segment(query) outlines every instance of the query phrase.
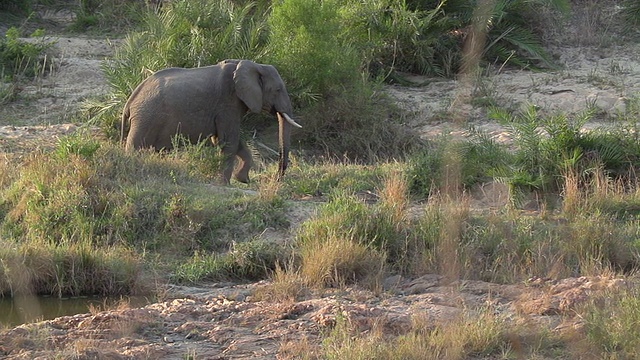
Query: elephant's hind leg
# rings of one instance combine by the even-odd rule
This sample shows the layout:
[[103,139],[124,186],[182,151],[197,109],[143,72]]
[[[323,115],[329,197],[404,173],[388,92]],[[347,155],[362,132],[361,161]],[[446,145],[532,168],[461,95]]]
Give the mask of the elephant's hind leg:
[[240,159],[240,166],[234,177],[238,181],[244,183],[249,183],[249,171],[252,165],[252,156],[250,151],[244,142],[240,139],[237,155]]

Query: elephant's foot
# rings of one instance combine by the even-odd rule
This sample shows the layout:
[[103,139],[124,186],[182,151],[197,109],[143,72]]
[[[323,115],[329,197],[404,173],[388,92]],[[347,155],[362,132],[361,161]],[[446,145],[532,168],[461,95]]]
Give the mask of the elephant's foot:
[[249,183],[250,181],[248,175],[249,174],[244,174],[238,173],[234,175],[234,179],[240,182],[245,183]]

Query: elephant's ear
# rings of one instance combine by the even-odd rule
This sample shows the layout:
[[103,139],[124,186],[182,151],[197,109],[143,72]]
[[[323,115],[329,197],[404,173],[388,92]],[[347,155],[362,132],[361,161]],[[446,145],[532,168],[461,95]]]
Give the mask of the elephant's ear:
[[258,64],[248,60],[241,60],[238,63],[233,77],[237,96],[247,105],[251,112],[260,113],[262,109],[262,92],[260,68]]

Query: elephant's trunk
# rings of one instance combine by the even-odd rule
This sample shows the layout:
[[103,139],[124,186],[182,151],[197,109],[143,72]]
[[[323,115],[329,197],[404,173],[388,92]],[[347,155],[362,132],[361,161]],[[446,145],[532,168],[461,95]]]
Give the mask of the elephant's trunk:
[[290,139],[292,124],[299,125],[292,120],[286,113],[277,112],[277,116],[279,123],[279,165],[278,180],[282,180],[286,169],[288,165],[288,159],[290,143]]

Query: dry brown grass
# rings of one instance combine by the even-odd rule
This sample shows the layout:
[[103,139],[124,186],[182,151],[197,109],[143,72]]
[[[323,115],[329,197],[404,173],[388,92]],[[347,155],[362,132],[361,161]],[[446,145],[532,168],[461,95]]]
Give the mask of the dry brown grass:
[[356,282],[364,286],[373,287],[381,281],[385,268],[386,256],[382,253],[352,240],[333,235],[328,238],[304,244],[301,250],[301,261],[300,274],[311,287],[339,287]]
[[309,293],[309,289],[307,283],[300,273],[294,270],[290,264],[289,268],[292,269],[288,271],[278,265],[272,276],[272,281],[269,285],[256,289],[253,295],[256,301],[274,301],[286,303],[289,303],[301,300]]
[[366,333],[359,333],[349,325],[347,321],[339,321],[334,329],[324,342],[324,354],[330,359],[390,359],[394,360],[455,359],[473,358],[478,355],[497,354],[502,348],[505,355],[512,355],[509,350],[508,330],[511,326],[504,317],[496,315],[489,309],[468,309],[457,318],[441,323],[434,323],[428,316],[418,315],[414,318],[413,324],[405,333],[392,335],[384,333],[379,326]]
[[399,226],[403,224],[407,221],[407,210],[410,202],[409,195],[408,182],[404,173],[399,170],[389,172],[385,179],[382,187],[379,191],[380,197],[380,201],[386,213],[390,215],[393,222]]
[[89,312],[94,316],[101,312],[106,311],[121,311],[126,310],[131,308],[131,305],[129,299],[122,296],[120,299],[114,302],[107,299],[105,299],[102,303],[98,304],[89,304],[88,307]]
[[314,360],[325,359],[322,356],[322,347],[317,343],[307,337],[303,337],[302,339],[290,340],[286,340],[282,342],[278,351],[277,358],[283,360]]
[[278,177],[276,172],[271,172],[273,173],[266,174],[261,177],[258,186],[258,196],[265,201],[269,202],[272,201],[278,197],[279,192],[282,187],[282,181],[278,181]]
[[463,197],[459,199],[451,198],[445,195],[435,195],[433,199],[427,207],[425,213],[426,224],[422,226],[429,226],[429,223],[434,222],[438,224],[439,233],[436,238],[434,243],[430,249],[424,249],[424,256],[421,264],[416,264],[420,268],[429,269],[438,273],[445,275],[448,281],[454,281],[466,276],[468,271],[473,271],[472,269],[466,268],[465,251],[461,245],[463,228],[470,215],[469,208],[469,198]]
[[564,182],[562,192],[562,212],[567,216],[572,217],[593,209],[594,207],[598,207],[614,199],[622,199],[630,195],[628,189],[636,187],[631,183],[626,183],[622,180],[614,181],[608,176],[601,167],[597,167],[590,175],[588,179],[586,179],[575,171],[567,171],[564,175]]

